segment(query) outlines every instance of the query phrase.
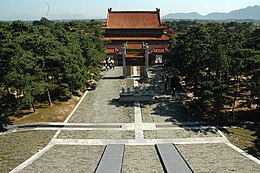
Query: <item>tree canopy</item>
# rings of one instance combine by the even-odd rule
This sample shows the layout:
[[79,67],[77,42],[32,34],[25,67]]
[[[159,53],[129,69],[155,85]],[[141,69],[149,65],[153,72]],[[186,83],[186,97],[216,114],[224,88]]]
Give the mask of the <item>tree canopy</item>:
[[182,21],[178,22],[168,22],[169,25],[178,32],[176,39],[172,44],[171,50],[168,56],[172,59],[171,65],[184,79],[189,89],[193,92],[196,103],[201,111],[206,114],[217,115],[227,111],[229,107],[233,112],[235,108],[244,107],[251,107],[253,103],[259,111],[260,95],[259,96],[260,68],[260,39],[259,35],[260,27],[251,23],[238,23],[234,22],[226,23],[208,22],[210,23],[186,22]]
[[69,99],[74,91],[84,91],[86,88],[86,82],[90,77],[90,73],[94,72],[97,78],[101,70],[100,62],[105,57],[104,50],[105,46],[102,39],[104,31],[101,27],[101,23],[96,21],[88,21],[90,22],[81,21],[63,22],[57,23],[50,21],[44,17],[39,21],[35,21],[31,24],[20,21],[15,21],[11,23],[0,22],[0,82],[1,86],[0,91],[1,108],[0,113],[4,117],[12,114],[20,108],[26,107],[35,109],[34,105],[35,101],[46,101],[51,105],[53,99],[65,100]]

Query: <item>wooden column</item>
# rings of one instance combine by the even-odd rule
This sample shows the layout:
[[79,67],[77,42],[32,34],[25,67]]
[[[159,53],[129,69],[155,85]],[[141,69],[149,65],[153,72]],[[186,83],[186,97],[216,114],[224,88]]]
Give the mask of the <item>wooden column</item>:
[[149,48],[148,43],[145,43],[145,64],[144,73],[144,77],[146,77],[147,79],[148,75],[148,70],[149,56]]
[[122,48],[122,52],[123,66],[123,77],[125,78],[127,75],[126,62],[125,55],[126,57],[126,43],[124,43]]

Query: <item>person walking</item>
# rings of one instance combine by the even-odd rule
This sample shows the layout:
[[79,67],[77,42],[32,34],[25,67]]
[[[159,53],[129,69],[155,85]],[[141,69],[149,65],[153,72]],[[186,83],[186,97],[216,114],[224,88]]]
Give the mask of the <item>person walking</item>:
[[107,72],[109,68],[109,64],[108,59],[105,64],[106,70]]
[[181,82],[180,78],[175,75],[175,77],[174,75],[171,79],[171,81],[172,95],[175,96],[176,95],[176,91],[181,88]]
[[115,65],[114,59],[113,58],[111,61],[112,68],[114,71]]
[[168,84],[169,80],[169,77],[167,73],[164,80],[164,89],[166,92]]
[[108,64],[110,71],[112,68],[112,63],[111,59],[109,59]]

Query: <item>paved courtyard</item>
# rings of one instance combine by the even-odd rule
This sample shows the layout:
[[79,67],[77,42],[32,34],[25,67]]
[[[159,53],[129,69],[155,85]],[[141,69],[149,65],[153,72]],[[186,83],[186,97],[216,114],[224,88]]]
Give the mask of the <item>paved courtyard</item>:
[[[160,83],[160,67],[151,68],[149,72],[149,81],[145,82],[137,78],[124,79],[120,78],[122,71],[122,67],[116,67],[115,70],[104,72],[104,78],[100,80],[96,90],[87,92],[71,114],[64,122],[59,124],[63,126],[36,127],[32,130],[51,130],[57,132],[50,141],[48,145],[10,172],[63,172],[94,172],[99,162],[106,145],[109,144],[125,144],[125,149],[123,161],[123,172],[165,172],[155,147],[155,144],[164,143],[174,143],[191,168],[196,173],[210,173],[214,172],[223,173],[259,173],[260,167],[260,161],[249,155],[231,144],[219,129],[211,126],[191,126],[185,125],[199,121],[192,112],[181,105],[176,98],[172,98],[169,91],[164,92],[162,83]],[[122,87],[146,86],[155,92],[155,99],[149,103],[131,103],[123,104],[119,102],[119,93]]]

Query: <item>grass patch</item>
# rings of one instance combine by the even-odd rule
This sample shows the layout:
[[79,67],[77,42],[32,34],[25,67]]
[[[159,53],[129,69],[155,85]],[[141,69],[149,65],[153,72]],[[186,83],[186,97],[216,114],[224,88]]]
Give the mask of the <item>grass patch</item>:
[[223,131],[228,139],[229,139],[231,143],[252,155],[260,159],[260,147],[259,132],[259,128],[228,128],[224,130]]

